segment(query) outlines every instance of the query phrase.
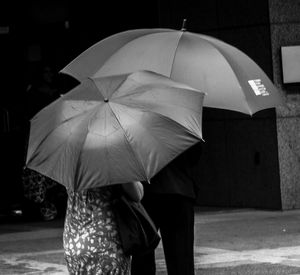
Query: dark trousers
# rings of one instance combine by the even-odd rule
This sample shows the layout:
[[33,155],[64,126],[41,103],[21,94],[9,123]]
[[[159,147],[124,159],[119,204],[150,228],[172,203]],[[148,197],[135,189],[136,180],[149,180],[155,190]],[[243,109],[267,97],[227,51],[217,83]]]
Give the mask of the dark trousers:
[[[194,275],[194,204],[192,200],[183,196],[177,195],[148,194],[143,198],[142,203],[157,227],[160,231],[165,257],[167,267],[168,275]],[[155,262],[155,253],[154,251],[142,257],[140,256],[134,256],[132,259],[132,275],[155,275],[156,271]]]

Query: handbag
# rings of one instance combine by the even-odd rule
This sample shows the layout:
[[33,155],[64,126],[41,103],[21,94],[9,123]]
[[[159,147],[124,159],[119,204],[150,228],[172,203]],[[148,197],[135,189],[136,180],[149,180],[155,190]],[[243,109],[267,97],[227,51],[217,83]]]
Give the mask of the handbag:
[[124,194],[114,200],[114,210],[117,223],[119,229],[119,233],[123,250],[126,255],[143,255],[149,252],[154,250],[158,245],[161,239],[154,223],[141,203],[133,201],[128,198]]

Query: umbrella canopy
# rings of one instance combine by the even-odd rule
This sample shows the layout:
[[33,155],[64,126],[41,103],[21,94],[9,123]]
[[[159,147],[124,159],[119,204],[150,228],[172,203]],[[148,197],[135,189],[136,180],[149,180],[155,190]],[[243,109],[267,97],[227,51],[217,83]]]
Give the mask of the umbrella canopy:
[[119,33],[109,37],[95,44],[80,55],[64,68],[61,72],[68,74],[80,80],[88,76],[96,77],[133,72],[137,70],[149,70],[171,78],[207,93],[203,106],[232,110],[248,114],[252,114],[260,110],[277,106],[283,104],[282,99],[276,88],[260,67],[250,58],[240,50],[218,39],[205,35],[168,29],[138,29]]
[[27,157],[27,167],[47,176],[73,190],[79,190],[117,183],[123,183],[136,180],[148,180],[178,155],[201,139],[202,108],[204,93],[154,73],[145,71],[141,71],[130,74],[98,78],[90,78],[82,80],[81,84],[42,110],[32,119]]

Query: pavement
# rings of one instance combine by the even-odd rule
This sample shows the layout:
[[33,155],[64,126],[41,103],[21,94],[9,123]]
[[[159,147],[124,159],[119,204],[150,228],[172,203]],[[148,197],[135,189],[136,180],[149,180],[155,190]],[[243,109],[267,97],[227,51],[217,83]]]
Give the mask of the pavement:
[[[248,209],[220,209],[196,208],[195,235],[195,261],[196,275],[226,274],[257,275],[300,275],[300,210],[280,211],[267,211]],[[0,275],[27,274],[36,275],[59,275],[68,274],[63,257],[62,237],[63,225],[63,218],[46,222],[0,219]],[[156,251],[157,275],[166,275],[166,268],[161,243]]]

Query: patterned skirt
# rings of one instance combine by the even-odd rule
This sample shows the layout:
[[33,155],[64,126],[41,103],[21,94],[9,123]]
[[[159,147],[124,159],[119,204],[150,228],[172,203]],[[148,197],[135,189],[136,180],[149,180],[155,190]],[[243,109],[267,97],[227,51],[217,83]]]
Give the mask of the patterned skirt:
[[130,257],[124,255],[120,242],[118,230],[115,220],[111,205],[112,191],[112,187],[102,187],[91,190],[84,191],[79,193],[69,192],[67,209],[65,221],[63,240],[65,252],[65,257],[68,269],[70,274],[76,274],[95,275],[99,274],[116,275],[130,275]]

